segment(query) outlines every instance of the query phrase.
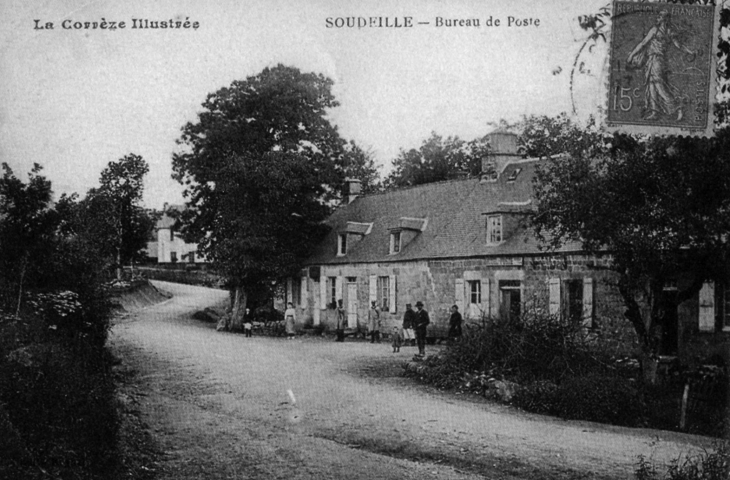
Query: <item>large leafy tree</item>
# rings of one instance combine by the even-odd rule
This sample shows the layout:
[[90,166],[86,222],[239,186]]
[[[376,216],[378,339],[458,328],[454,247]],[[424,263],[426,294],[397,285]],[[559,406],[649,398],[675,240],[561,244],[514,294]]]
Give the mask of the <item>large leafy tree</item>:
[[0,179],[0,273],[0,305],[7,307],[14,304],[16,311],[20,308],[24,290],[37,285],[43,276],[43,263],[38,260],[50,257],[52,250],[59,218],[50,206],[52,195],[51,184],[41,173],[42,167],[36,163],[28,176],[28,181],[24,182],[18,178],[7,164],[3,162],[3,175]]
[[480,138],[467,143],[456,136],[443,137],[432,131],[431,136],[423,142],[418,149],[401,150],[397,157],[392,161],[392,171],[386,180],[386,186],[390,188],[416,185],[447,180],[460,173],[466,173],[473,176],[481,174],[481,159],[488,151],[488,144],[485,138]]
[[[730,232],[730,132],[724,128],[712,139],[675,137],[671,138],[637,137],[619,134],[611,135],[592,129],[581,131],[560,116],[551,127],[563,127],[561,151],[569,153],[552,158],[538,171],[535,186],[537,211],[533,219],[537,234],[552,248],[568,242],[580,242],[588,252],[609,252],[613,258],[609,268],[617,273],[618,287],[626,308],[625,315],[633,326],[645,353],[654,353],[660,347],[656,333],[664,322],[666,313],[684,301],[696,295],[706,280],[726,280]],[[677,296],[663,295],[664,287],[680,278]]]
[[241,329],[243,311],[250,295],[264,295],[270,292],[274,281],[296,272],[313,245],[324,231],[322,223],[340,194],[339,189],[345,177],[345,143],[327,117],[328,110],[339,105],[331,93],[332,81],[320,74],[300,72],[297,68],[277,65],[208,95],[197,121],[184,125],[179,142],[183,150],[173,156],[173,177],[184,184],[188,207],[182,218],[186,235],[199,243],[199,247],[216,268],[228,278],[232,296],[231,330]]
[[85,199],[78,203],[74,225],[75,233],[95,244],[105,258],[111,258],[116,266],[118,279],[120,278],[122,265],[136,260],[145,246],[150,233],[154,226],[154,222],[141,205],[144,188],[144,177],[150,171],[147,163],[140,155],[128,154],[116,161],[109,162],[100,175],[100,186],[89,190]]
[[355,178],[361,180],[362,194],[372,193],[382,189],[382,184],[377,166],[376,166],[373,152],[369,149],[364,149],[358,145],[353,141],[349,141],[345,147],[344,160],[343,159],[345,173],[347,177]]

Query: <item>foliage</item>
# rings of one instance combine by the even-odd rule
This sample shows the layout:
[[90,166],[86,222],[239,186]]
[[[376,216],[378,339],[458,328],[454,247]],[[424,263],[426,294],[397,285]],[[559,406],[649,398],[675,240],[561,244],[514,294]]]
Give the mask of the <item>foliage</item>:
[[598,128],[595,118],[591,117],[583,124],[576,122],[568,113],[563,112],[555,116],[539,115],[525,115],[518,122],[510,123],[503,120],[493,125],[497,128],[515,132],[518,136],[518,145],[525,155],[532,158],[547,157],[556,155],[591,154],[597,148],[599,152],[603,145],[604,134]]
[[[683,277],[674,306],[697,294],[705,280],[725,280],[725,264],[730,246],[726,241],[730,228],[730,184],[727,180],[730,173],[730,131],[724,128],[713,138],[645,138],[618,134],[594,136],[600,140],[586,145],[574,139],[567,141],[571,154],[552,158],[538,171],[535,186],[536,212],[533,221],[538,237],[552,248],[571,242],[579,242],[588,252],[609,251],[613,256],[612,268],[619,274],[619,288],[627,308],[627,315],[647,352],[659,346],[652,344],[652,329],[661,322],[663,312],[673,307],[662,293],[667,282]],[[645,319],[641,310],[641,301],[649,306],[650,318]]]
[[[271,292],[272,282],[295,272],[314,244],[324,232],[321,222],[330,212],[331,206],[339,197],[345,174],[345,158],[353,162],[353,156],[366,160],[351,146],[347,157],[342,139],[327,117],[327,111],[339,105],[331,93],[332,81],[321,75],[301,72],[295,68],[278,65],[209,95],[196,122],[185,125],[179,143],[184,149],[173,157],[174,178],[185,184],[189,208],[182,218],[186,235],[199,243],[199,248],[221,274],[225,275],[236,293],[233,299],[233,329],[240,328],[247,295],[264,296]],[[363,161],[362,168],[368,170],[367,161]]]
[[465,374],[484,371],[489,377],[524,383],[536,381],[548,381],[558,384],[565,378],[597,371],[605,371],[608,367],[608,360],[602,352],[596,350],[580,325],[562,321],[557,317],[533,311],[513,319],[485,319],[482,325],[468,325],[459,342],[453,343],[441,354],[427,361],[435,376],[432,380],[437,386],[451,388],[460,384]]
[[118,268],[140,257],[140,252],[145,246],[154,226],[154,221],[141,205],[144,177],[150,171],[147,163],[141,156],[129,154],[116,161],[109,163],[100,175],[100,187],[89,190],[87,196],[78,206],[79,211],[77,220],[76,231],[88,239],[88,243],[99,245],[105,256],[115,259]]
[[52,195],[50,182],[40,174],[42,167],[36,163],[29,174],[27,184],[17,178],[7,164],[3,163],[4,172],[0,182],[0,292],[2,304],[10,306],[15,301],[16,312],[19,308],[24,288],[40,283],[44,274],[44,265],[35,260],[40,257],[49,257],[53,249],[53,240],[58,221],[55,212],[48,207]]
[[576,419],[608,423],[616,425],[637,426],[641,425],[646,414],[645,406],[641,392],[635,382],[611,372],[587,373],[577,376],[569,376],[557,385],[541,382],[530,383],[518,391],[513,400],[514,404],[532,412],[553,414],[567,419]]
[[493,396],[500,383],[515,383],[517,387],[514,395],[508,402],[532,412],[555,415],[565,418],[587,420],[634,426],[642,425],[646,416],[646,406],[641,388],[621,370],[617,368],[612,358],[598,347],[582,327],[537,311],[528,312],[522,317],[510,320],[488,319],[481,324],[467,327],[460,341],[449,345],[445,351],[424,361],[424,367],[414,372],[424,381],[440,388],[453,388],[482,395]]
[[683,459],[680,457],[673,460],[662,477],[659,472],[656,465],[640,454],[634,473],[635,480],[726,480],[730,474],[730,445],[726,442],[718,442],[713,449],[694,456],[689,456]]
[[102,472],[113,463],[118,421],[115,409],[114,382],[106,360],[88,343],[76,342],[70,343],[56,330],[50,328],[46,320],[38,316],[26,314],[11,320],[5,317],[0,326],[0,416],[14,436],[14,452],[3,455],[0,461],[0,478],[32,478],[33,473],[43,469],[60,478],[90,478],[94,472]]
[[345,147],[345,151],[343,157],[343,166],[346,177],[360,179],[362,188],[361,193],[366,194],[372,193],[382,189],[382,183],[374,159],[374,153],[370,150],[364,150],[353,141],[350,141]]
[[392,162],[393,170],[384,183],[389,188],[411,186],[447,180],[460,173],[466,173],[472,176],[478,176],[481,172],[482,165],[481,161],[488,151],[488,143],[485,137],[466,142],[455,136],[444,138],[433,131],[431,136],[423,142],[419,149],[401,150],[398,156]]
[[114,399],[114,385],[104,345],[109,327],[109,310],[101,284],[98,256],[65,227],[70,204],[66,201],[54,208],[51,204],[51,183],[40,174],[41,168],[36,165],[25,182],[17,178],[7,166],[0,182],[0,256],[4,268],[0,268],[0,423],[5,437],[0,446],[10,446],[0,457],[0,478],[90,478],[107,467],[113,459],[117,421]]

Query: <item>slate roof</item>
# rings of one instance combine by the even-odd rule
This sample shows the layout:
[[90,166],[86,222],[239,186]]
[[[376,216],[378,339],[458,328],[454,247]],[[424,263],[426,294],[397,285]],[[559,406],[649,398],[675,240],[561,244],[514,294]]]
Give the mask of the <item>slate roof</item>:
[[[163,214],[156,224],[156,229],[168,229],[173,228],[176,222],[176,219],[164,212]],[[185,205],[166,205],[166,211],[174,210],[180,212],[181,212],[185,209]]]
[[367,223],[361,223],[349,221],[343,230],[338,233],[349,233],[363,235],[367,234],[371,227],[371,224]]
[[[528,212],[535,207],[531,202],[532,184],[538,159],[524,159],[507,164],[496,182],[480,183],[480,179],[462,179],[422,185],[358,197],[349,204],[341,206],[325,221],[332,229],[306,263],[311,265],[386,262],[399,262],[407,260],[529,254],[539,253],[538,244],[531,230],[519,229],[499,245],[486,245],[486,213],[497,212],[510,213]],[[403,217],[414,219],[426,219],[425,228],[397,254],[389,254],[391,228],[402,225]],[[348,222],[373,223],[372,231],[357,242],[349,246],[345,256],[337,256],[337,234],[345,230]],[[513,180],[509,180],[516,170],[521,169]]]

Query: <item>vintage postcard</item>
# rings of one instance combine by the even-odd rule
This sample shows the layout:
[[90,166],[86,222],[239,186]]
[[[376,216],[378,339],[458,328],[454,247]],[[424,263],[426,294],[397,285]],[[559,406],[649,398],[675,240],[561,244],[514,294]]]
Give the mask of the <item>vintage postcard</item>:
[[728,449],[699,435],[722,437],[730,353],[730,286],[720,262],[729,257],[727,129],[710,140],[631,138],[622,145],[603,129],[663,135],[712,135],[718,7],[677,3],[577,0],[0,0],[0,410],[0,478],[418,480],[653,478],[655,469],[728,466]]
[[717,8],[711,4],[652,3],[625,1],[615,1],[613,6],[607,117],[607,125],[627,132],[690,135],[710,135],[713,127],[713,105],[716,94],[716,54],[719,31],[717,27]]

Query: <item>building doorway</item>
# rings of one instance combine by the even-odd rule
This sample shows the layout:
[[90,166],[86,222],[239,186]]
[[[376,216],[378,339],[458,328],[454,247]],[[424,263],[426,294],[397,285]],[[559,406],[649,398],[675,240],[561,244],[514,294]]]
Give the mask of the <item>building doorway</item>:
[[499,312],[502,319],[507,320],[515,320],[519,318],[521,314],[521,281],[517,280],[504,280],[499,282],[500,302]]

